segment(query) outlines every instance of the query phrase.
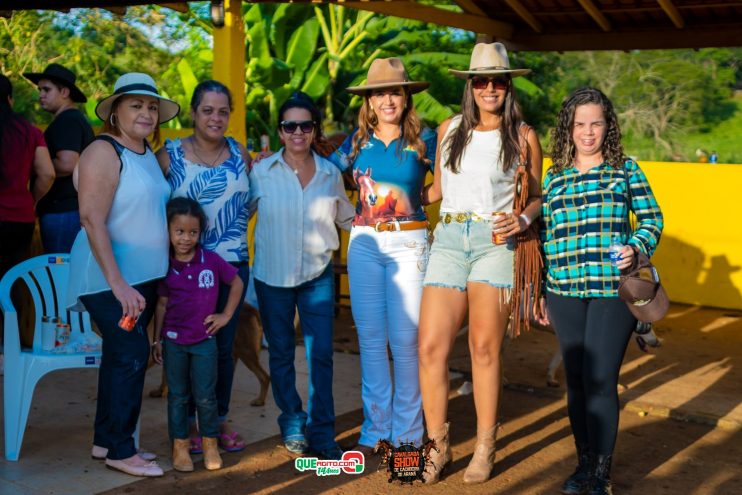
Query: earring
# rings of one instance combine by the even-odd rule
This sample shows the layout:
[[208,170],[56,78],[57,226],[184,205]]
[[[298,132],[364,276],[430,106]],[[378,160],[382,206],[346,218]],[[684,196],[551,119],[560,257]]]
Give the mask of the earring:
[[110,125],[113,127],[115,127],[116,126],[115,121],[115,115],[113,114],[111,114],[109,118]]

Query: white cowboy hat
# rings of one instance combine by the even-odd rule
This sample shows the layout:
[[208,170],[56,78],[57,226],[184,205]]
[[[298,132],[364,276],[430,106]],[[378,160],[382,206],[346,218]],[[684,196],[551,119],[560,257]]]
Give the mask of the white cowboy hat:
[[531,69],[511,69],[506,47],[502,43],[496,42],[491,44],[481,43],[476,44],[471,55],[469,70],[461,70],[447,69],[459,78],[467,78],[474,75],[487,75],[508,74],[512,77],[516,77],[525,75],[531,72]]
[[180,110],[179,104],[169,99],[160,96],[157,90],[154,80],[148,74],[134,72],[125,74],[119,77],[114,86],[114,93],[100,101],[97,105],[95,111],[96,115],[104,122],[109,119],[113,102],[118,98],[124,95],[144,95],[153,97],[159,99],[159,124],[166,122],[177,116]]
[[415,81],[410,81],[402,61],[398,58],[380,58],[374,60],[369,68],[365,85],[349,87],[346,89],[349,93],[363,95],[370,90],[402,86],[407,87],[411,93],[416,93],[424,90],[429,86],[429,82]]

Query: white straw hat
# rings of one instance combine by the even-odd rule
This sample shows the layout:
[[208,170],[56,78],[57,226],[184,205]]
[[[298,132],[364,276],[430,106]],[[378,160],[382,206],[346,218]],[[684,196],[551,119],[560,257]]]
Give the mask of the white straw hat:
[[511,69],[506,47],[502,43],[496,42],[491,44],[481,43],[476,44],[472,52],[469,70],[459,70],[449,69],[449,71],[460,78],[467,78],[474,75],[487,75],[508,74],[512,77],[516,77],[525,75],[531,72],[531,69]]
[[175,102],[159,95],[155,82],[149,75],[142,73],[128,73],[119,77],[114,86],[114,93],[99,102],[96,107],[95,112],[98,117],[103,121],[107,121],[110,116],[112,106],[114,101],[118,98],[125,95],[144,95],[153,97],[159,99],[159,124],[166,122],[177,116],[180,110],[180,106]]

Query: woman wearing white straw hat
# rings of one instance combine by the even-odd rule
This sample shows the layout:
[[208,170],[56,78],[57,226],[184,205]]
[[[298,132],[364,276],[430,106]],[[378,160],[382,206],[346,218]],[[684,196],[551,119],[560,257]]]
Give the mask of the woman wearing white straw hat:
[[[137,452],[133,436],[140,412],[143,386],[150,346],[146,330],[154,310],[156,298],[156,281],[167,273],[169,244],[165,207],[171,191],[146,138],[151,135],[159,139],[159,125],[175,117],[179,111],[178,104],[159,95],[153,79],[146,74],[128,73],[118,78],[112,95],[99,102],[95,112],[104,122],[102,133],[82,153],[75,175],[79,198],[82,228],[71,250],[68,302],[70,310],[87,310],[99,329],[103,339],[103,351],[99,374],[97,404],[92,456],[104,460],[108,467],[136,476],[160,476],[164,473],[150,454]],[[133,328],[118,324],[124,315],[137,319]]]
[[[396,444],[403,442],[421,443],[423,433],[421,400],[419,391],[417,342],[420,301],[428,251],[428,225],[422,202],[425,175],[432,167],[435,154],[436,134],[423,126],[413,107],[412,94],[424,90],[429,83],[410,80],[401,60],[395,58],[375,59],[369,68],[366,85],[346,88],[350,92],[364,97],[358,118],[358,128],[330,158],[343,170],[350,168],[360,191],[348,249],[348,269],[352,311],[358,334],[360,348],[364,417],[358,449],[369,455],[379,440],[387,439]],[[394,384],[391,377],[387,346],[391,349],[394,365]]]
[[[442,123],[438,131],[439,151],[430,198],[442,194],[441,220],[436,228],[424,285],[420,323],[420,381],[428,436],[436,441],[439,451],[430,453],[433,465],[424,475],[427,483],[436,483],[444,466],[451,461],[447,416],[448,388],[448,358],[457,332],[469,310],[469,345],[471,356],[475,407],[477,415],[477,441],[474,454],[464,475],[464,483],[480,483],[489,479],[494,464],[497,417],[501,378],[499,354],[510,315],[510,298],[514,295],[514,243],[510,238],[525,230],[540,213],[541,148],[536,134],[524,123],[515,97],[512,78],[530,73],[529,69],[511,69],[505,47],[501,43],[481,44],[475,45],[468,70],[449,70],[458,77],[467,79],[460,114]],[[516,189],[516,170],[520,162],[527,162],[522,181],[527,184],[528,204],[519,216],[513,213],[514,193]],[[490,223],[494,212],[502,213],[494,224]]]

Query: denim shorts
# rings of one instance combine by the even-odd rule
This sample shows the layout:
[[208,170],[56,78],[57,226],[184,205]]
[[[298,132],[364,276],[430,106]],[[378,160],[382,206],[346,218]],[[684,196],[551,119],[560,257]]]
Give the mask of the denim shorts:
[[470,219],[460,223],[454,221],[450,223],[439,222],[434,231],[434,238],[423,285],[450,288],[465,291],[468,282],[482,282],[498,288],[513,288],[514,252],[512,241],[500,245],[492,244],[491,225],[488,221],[475,221]]

